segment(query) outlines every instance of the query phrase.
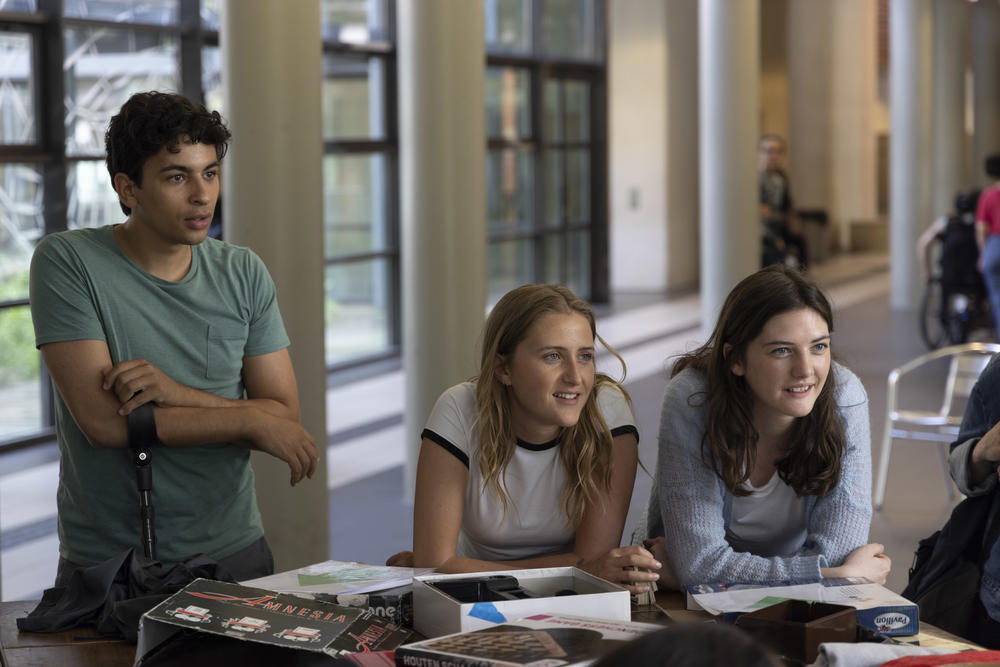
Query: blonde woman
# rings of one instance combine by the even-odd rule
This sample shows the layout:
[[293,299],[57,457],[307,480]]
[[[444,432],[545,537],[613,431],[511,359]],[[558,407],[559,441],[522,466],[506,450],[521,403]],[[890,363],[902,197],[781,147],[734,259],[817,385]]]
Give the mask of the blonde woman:
[[[619,547],[636,471],[638,434],[625,392],[617,382],[595,370],[595,331],[593,310],[568,289],[558,285],[526,285],[509,292],[496,304],[485,326],[479,377],[448,389],[438,400],[424,428],[418,464],[414,516],[413,564],[447,573],[573,565],[638,593],[647,589],[660,565],[644,547]],[[406,563],[410,555],[404,552],[389,562]]]

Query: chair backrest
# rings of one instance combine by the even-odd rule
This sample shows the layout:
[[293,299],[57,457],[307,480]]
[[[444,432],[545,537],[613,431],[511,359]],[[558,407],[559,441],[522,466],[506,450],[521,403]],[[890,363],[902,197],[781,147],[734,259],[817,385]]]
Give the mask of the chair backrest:
[[1000,352],[1000,344],[973,342],[936,349],[911,360],[892,370],[889,375],[887,402],[887,408],[890,414],[896,409],[896,386],[901,377],[925,365],[942,358],[949,358],[949,371],[946,379],[940,416],[953,415],[955,400],[968,398],[978,378],[992,357]]
[[942,414],[952,414],[955,398],[967,399],[982,372],[991,359],[993,354],[990,350],[984,349],[958,351],[951,359],[948,376],[946,382],[945,393],[941,410]]

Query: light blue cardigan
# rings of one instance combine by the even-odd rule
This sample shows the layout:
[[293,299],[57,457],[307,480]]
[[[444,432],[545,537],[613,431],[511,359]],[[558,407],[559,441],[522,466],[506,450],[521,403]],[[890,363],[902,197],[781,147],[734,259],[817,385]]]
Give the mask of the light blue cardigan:
[[847,444],[838,485],[823,497],[806,497],[807,539],[799,552],[788,556],[763,557],[734,550],[725,537],[731,514],[732,497],[719,476],[702,460],[702,442],[707,416],[707,382],[702,372],[688,368],[670,380],[665,391],[660,418],[658,464],[648,509],[647,534],[651,537],[663,535],[671,566],[682,584],[721,582],[744,582],[821,578],[821,568],[840,565],[852,550],[867,543],[872,511],[870,433],[867,395],[859,379],[846,367],[833,363],[828,381],[835,381],[835,399],[838,415],[844,421]]

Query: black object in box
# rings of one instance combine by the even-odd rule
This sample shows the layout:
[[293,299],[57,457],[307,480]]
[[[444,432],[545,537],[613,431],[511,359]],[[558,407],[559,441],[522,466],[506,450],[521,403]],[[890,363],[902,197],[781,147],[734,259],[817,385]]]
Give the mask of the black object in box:
[[310,594],[314,599],[350,607],[367,609],[371,613],[392,623],[407,628],[412,628],[413,622],[413,604],[412,583],[404,586],[367,593],[337,594],[317,593]]

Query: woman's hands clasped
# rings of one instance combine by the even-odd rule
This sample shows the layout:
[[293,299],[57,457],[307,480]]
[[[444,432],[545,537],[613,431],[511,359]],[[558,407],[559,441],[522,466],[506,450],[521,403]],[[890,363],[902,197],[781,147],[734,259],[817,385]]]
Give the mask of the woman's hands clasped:
[[628,546],[612,549],[603,555],[590,561],[583,561],[577,565],[582,570],[601,578],[624,587],[634,594],[643,593],[649,589],[649,583],[660,580],[660,571],[663,566],[647,549],[639,546]]

